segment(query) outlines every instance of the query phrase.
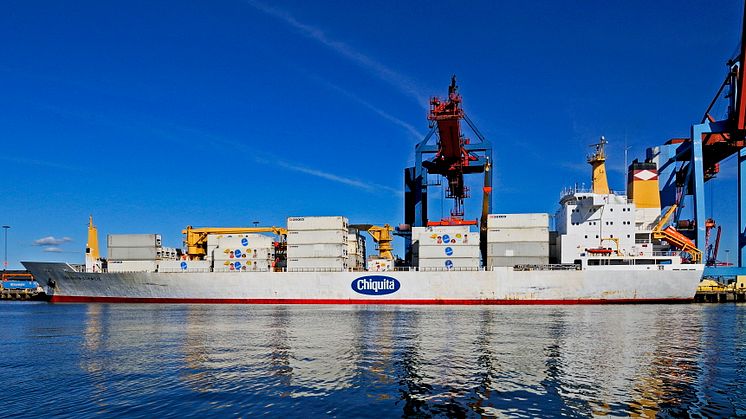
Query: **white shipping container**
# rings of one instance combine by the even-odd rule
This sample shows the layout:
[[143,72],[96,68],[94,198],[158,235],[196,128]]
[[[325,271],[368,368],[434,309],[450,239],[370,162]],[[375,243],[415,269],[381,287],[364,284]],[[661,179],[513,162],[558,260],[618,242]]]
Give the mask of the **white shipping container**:
[[165,260],[158,262],[158,272],[209,272],[211,265],[209,261],[199,260]]
[[287,242],[288,246],[298,244],[347,244],[347,232],[344,230],[333,230],[323,231],[288,231],[287,238]]
[[287,245],[287,258],[329,257],[335,258],[338,257],[347,257],[348,255],[347,247],[349,243],[347,244],[300,244]]
[[413,247],[413,254],[420,258],[480,258],[480,249],[478,245],[464,245],[460,246],[442,245],[418,245]]
[[421,269],[448,269],[452,268],[457,269],[476,269],[480,267],[480,258],[452,258],[448,259],[440,258],[427,258],[418,260],[418,267]]
[[107,247],[161,247],[161,236],[158,234],[111,234],[107,236]]
[[358,242],[359,238],[361,237],[356,234],[348,234],[347,238],[348,254],[352,255],[361,253],[362,249]]
[[540,257],[487,257],[487,265],[488,269],[492,267],[512,267],[516,265],[545,265],[549,263],[548,256]]
[[151,261],[156,261],[158,253],[158,248],[154,247],[109,247],[107,250],[109,260],[136,261],[140,260]]
[[207,252],[205,259],[206,257],[206,260],[212,260],[213,256],[213,252],[217,249],[217,245],[210,245],[208,241],[207,251],[206,249],[206,253]]
[[132,260],[128,261],[116,260],[108,260],[107,268],[109,272],[113,273],[120,272],[156,272],[158,264],[156,260]]
[[213,266],[213,271],[220,272],[229,272],[264,271],[268,271],[272,270],[272,261],[266,260],[232,260],[230,261],[214,261]]
[[174,248],[166,247],[156,248],[157,252],[157,259],[164,260],[177,260],[178,258],[178,254],[176,249]]
[[498,257],[530,256],[547,257],[549,254],[549,242],[506,242],[504,243],[488,243],[487,250],[487,257],[495,256]]
[[373,272],[378,272],[393,271],[395,266],[393,260],[383,259],[378,258],[368,259],[368,265],[367,270]]
[[446,234],[450,235],[461,234],[478,234],[470,231],[470,226],[435,226],[431,227],[412,227],[412,241],[417,240],[421,236],[441,235]]
[[348,218],[341,216],[313,216],[309,217],[289,217],[287,220],[287,226],[288,230],[297,231],[330,230],[343,230],[346,232],[348,228]]
[[224,248],[236,248],[240,247],[257,248],[273,248],[274,238],[263,234],[251,234],[216,235],[212,234],[208,235],[208,247],[213,246]]
[[549,232],[548,228],[542,227],[534,227],[536,228],[504,229],[488,229],[487,236],[487,242],[490,243],[518,242],[548,242],[549,238]]
[[287,266],[288,270],[302,268],[319,268],[342,269],[347,269],[347,258],[287,258]]
[[520,213],[518,214],[489,214],[487,221],[487,228],[533,228],[540,227],[549,228],[549,214],[545,213]]
[[365,266],[363,257],[358,255],[348,256],[348,267],[353,269],[360,270],[364,269]]
[[413,243],[416,245],[449,245],[453,246],[474,245],[478,246],[480,242],[479,232],[451,232],[447,233],[431,231],[430,232],[413,235]]
[[213,252],[213,260],[229,260],[252,259],[269,259],[274,258],[274,248],[222,248],[218,247]]

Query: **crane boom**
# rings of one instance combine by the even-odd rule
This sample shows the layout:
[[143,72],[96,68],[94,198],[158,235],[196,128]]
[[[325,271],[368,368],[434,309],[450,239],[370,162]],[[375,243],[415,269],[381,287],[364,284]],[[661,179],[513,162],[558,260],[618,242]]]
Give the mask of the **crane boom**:
[[277,227],[205,227],[195,228],[191,226],[187,226],[182,232],[185,236],[184,242],[187,249],[187,254],[190,259],[203,259],[207,253],[207,239],[209,234],[239,234],[262,233],[272,233],[279,236],[287,236],[287,228]]
[[690,254],[694,263],[699,263],[702,258],[702,251],[697,248],[693,241],[679,232],[672,226],[663,229],[663,227],[668,221],[677,208],[678,204],[673,204],[660,219],[653,229],[652,234],[655,239],[663,239],[672,245]]
[[426,168],[429,173],[443,175],[447,180],[447,197],[454,200],[454,207],[450,214],[453,219],[460,219],[464,216],[463,202],[468,196],[468,189],[464,183],[464,174],[469,172],[469,163],[478,159],[468,152],[465,147],[470,141],[462,135],[460,121],[466,117],[461,106],[462,99],[458,92],[458,87],[456,83],[456,76],[453,75],[451,81],[447,100],[436,97],[432,98],[430,103],[431,107],[428,117],[432,124],[436,124],[439,138],[437,153],[432,160],[422,162],[422,166]]

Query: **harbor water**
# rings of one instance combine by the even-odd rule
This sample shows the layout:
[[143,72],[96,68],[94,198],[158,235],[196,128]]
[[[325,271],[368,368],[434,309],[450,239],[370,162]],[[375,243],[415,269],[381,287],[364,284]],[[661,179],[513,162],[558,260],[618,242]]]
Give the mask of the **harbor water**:
[[106,416],[148,417],[219,416],[340,417],[463,416],[530,417],[622,415],[725,417],[746,414],[746,304],[707,305],[475,306],[263,306],[58,304],[5,302],[0,304],[3,329],[0,338],[0,385],[3,394],[0,417],[65,416],[73,417]]

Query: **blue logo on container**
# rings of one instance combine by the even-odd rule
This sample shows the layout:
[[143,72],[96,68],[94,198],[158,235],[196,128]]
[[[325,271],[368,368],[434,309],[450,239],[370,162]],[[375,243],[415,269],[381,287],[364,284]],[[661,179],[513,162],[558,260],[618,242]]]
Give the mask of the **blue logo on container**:
[[248,239],[246,238],[242,238],[241,241],[242,246],[248,246]]
[[235,262],[234,265],[235,269],[240,269],[241,265],[241,263],[239,262]]
[[446,247],[445,250],[445,254],[448,256],[452,256],[453,252],[453,251],[452,247]]
[[182,270],[186,270],[188,266],[187,267],[187,262],[183,261],[180,264],[180,266]]
[[445,263],[445,267],[449,269],[451,269],[453,266],[453,262],[450,260],[446,260]]
[[448,235],[443,235],[443,237],[442,238],[444,243],[448,243],[450,240],[450,236]]
[[238,249],[237,248],[234,252],[235,257],[237,257],[237,258],[241,256],[241,251]]
[[372,275],[358,278],[354,280],[351,285],[353,291],[361,294],[370,295],[384,295],[393,293],[399,290],[401,286],[400,282],[396,279],[391,277],[380,275]]

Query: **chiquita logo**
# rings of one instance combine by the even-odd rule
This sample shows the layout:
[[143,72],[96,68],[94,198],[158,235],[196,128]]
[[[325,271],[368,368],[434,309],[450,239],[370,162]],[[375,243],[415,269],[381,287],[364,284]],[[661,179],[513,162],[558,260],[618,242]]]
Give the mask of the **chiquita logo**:
[[397,279],[391,277],[379,275],[373,275],[358,278],[352,281],[351,287],[354,291],[361,294],[370,295],[384,295],[393,293],[399,290],[401,285]]

